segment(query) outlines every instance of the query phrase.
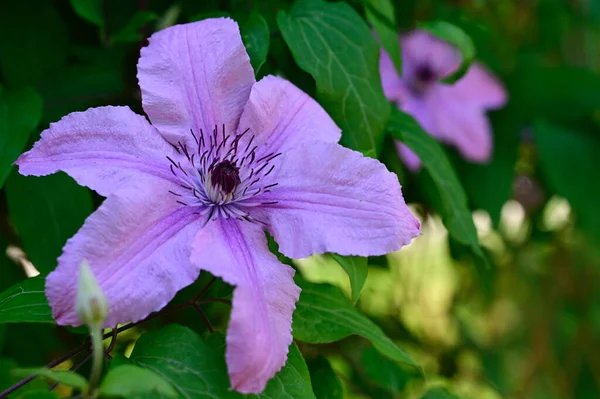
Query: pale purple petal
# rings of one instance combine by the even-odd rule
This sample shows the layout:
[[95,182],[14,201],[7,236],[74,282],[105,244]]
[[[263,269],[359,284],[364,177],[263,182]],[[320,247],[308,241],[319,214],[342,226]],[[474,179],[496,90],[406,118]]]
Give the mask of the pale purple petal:
[[483,109],[495,109],[504,106],[507,100],[507,94],[502,84],[482,65],[477,63],[473,63],[465,75],[452,86],[453,92],[452,92],[458,102],[467,102],[479,106]]
[[313,143],[309,145],[302,145],[283,155],[279,165],[275,169],[273,179],[278,185],[269,193],[264,194],[261,198],[266,204],[255,210],[256,218],[267,223],[283,254],[293,258],[302,258],[315,253],[334,252],[344,255],[380,255],[398,250],[419,234],[419,222],[411,213],[403,199],[397,176],[389,172],[379,161],[332,143]]
[[434,72],[436,76],[443,78],[448,76],[457,71],[460,67],[462,60],[460,53],[454,46],[437,38],[423,30],[416,30],[404,36],[401,36],[401,46],[403,65],[403,78],[408,79],[413,79],[416,71],[420,67],[427,66]]
[[44,176],[62,170],[74,178],[79,184],[90,187],[104,196],[128,186],[135,185],[141,180],[146,180],[151,176],[158,180],[172,181],[173,177],[169,169],[167,154],[173,156],[174,150],[145,118],[132,112],[128,107],[118,107],[106,106],[69,114],[42,132],[41,137],[31,150],[21,155],[15,163],[19,166],[19,172],[24,175]]
[[266,237],[260,225],[233,219],[220,219],[210,223],[197,234],[192,251],[192,262],[202,269],[206,270],[235,286],[232,309],[227,334],[227,346],[226,357],[230,379],[233,388],[243,393],[261,393],[267,382],[286,363],[288,348],[292,341],[291,329],[292,317],[300,290],[293,281],[294,270],[290,267],[280,263],[274,255],[268,250]]
[[402,161],[406,166],[410,170],[414,172],[415,171],[419,170],[422,165],[420,158],[406,145],[398,141],[395,142],[397,151]]
[[[387,52],[382,49],[380,56],[379,68],[383,90],[387,99],[396,103],[402,103],[410,98],[411,94],[405,83],[400,77],[396,68]],[[409,66],[403,64],[403,69],[409,67]]]
[[148,46],[142,49],[138,65],[138,78],[142,93],[143,106],[152,123],[172,143],[190,141],[190,128],[197,134],[202,129],[209,134],[217,124],[220,128],[224,123],[228,132],[234,132],[255,80],[253,70],[242,42],[238,26],[232,19],[218,18],[182,25],[177,25],[158,32],[151,36]]
[[437,85],[434,89],[427,93],[428,101],[428,109],[434,124],[430,133],[446,143],[455,146],[464,158],[472,162],[487,162],[491,156],[493,144],[491,126],[485,113],[480,107],[470,104],[457,101],[451,86]]
[[118,323],[140,320],[165,306],[179,290],[190,284],[197,278],[200,270],[189,261],[191,244],[201,225],[192,209],[179,206],[167,190],[175,188],[167,185],[153,187],[145,185],[145,190],[123,190],[110,196],[86,221],[78,233],[67,242],[58,261],[58,266],[46,279],[46,293],[55,318],[59,324],[76,326],[81,324],[75,312],[75,299],[79,266],[83,258],[87,260],[109,303],[109,314],[103,326],[112,328]]
[[311,141],[338,142],[341,136],[341,131],[332,119],[316,101],[288,81],[279,77],[267,76],[262,79],[253,86],[249,100],[245,107],[239,124],[238,133],[248,130],[240,144],[246,143],[254,136],[253,145],[261,144],[259,148],[261,153],[266,152],[276,153],[285,151],[302,143]]

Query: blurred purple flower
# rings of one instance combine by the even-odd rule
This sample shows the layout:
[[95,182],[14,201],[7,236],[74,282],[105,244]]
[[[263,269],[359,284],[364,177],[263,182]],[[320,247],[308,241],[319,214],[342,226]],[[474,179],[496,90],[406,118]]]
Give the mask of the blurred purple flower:
[[[456,147],[464,158],[472,162],[483,163],[490,159],[492,151],[492,132],[484,111],[501,107],[505,104],[507,96],[503,87],[481,64],[473,63],[465,75],[453,85],[441,84],[439,80],[449,76],[461,67],[461,55],[455,47],[434,37],[425,31],[417,30],[401,37],[403,69],[400,77],[387,53],[383,51],[380,60],[380,70],[384,92],[388,99],[396,103],[401,110],[412,115],[425,130],[440,141]],[[416,154],[403,144],[398,142],[397,146],[400,156],[410,170],[420,169],[421,163]]]
[[228,19],[215,19],[168,28],[152,36],[138,63],[138,77],[142,92],[143,106],[152,124],[126,107],[101,107],[68,115],[45,130],[33,149],[17,159],[21,174],[39,176],[62,171],[108,198],[65,246],[56,270],[47,277],[46,293],[58,324],[80,325],[74,306],[80,260],[87,259],[111,306],[105,326],[139,320],[166,305],[180,289],[192,283],[204,269],[235,286],[227,339],[227,361],[232,387],[244,393],[260,393],[268,380],[284,365],[290,343],[292,314],[300,292],[293,279],[294,269],[281,263],[268,249],[265,229],[274,236],[282,253],[295,259],[329,251],[345,255],[379,255],[400,249],[419,233],[419,224],[405,204],[397,178],[380,163],[337,144],[341,131],[318,104],[288,81],[272,76],[256,81],[236,23]]

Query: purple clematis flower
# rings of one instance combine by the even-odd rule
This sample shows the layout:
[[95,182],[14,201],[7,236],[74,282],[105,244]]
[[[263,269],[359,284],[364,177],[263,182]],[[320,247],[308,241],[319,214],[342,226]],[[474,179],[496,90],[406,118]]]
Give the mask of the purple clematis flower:
[[46,294],[58,324],[81,325],[74,308],[79,263],[86,258],[111,306],[104,326],[139,320],[166,305],[179,290],[193,282],[203,269],[235,286],[227,339],[226,359],[232,387],[243,393],[260,393],[269,379],[285,364],[290,343],[292,315],[301,290],[293,282],[294,269],[279,262],[268,249],[265,229],[274,236],[283,254],[296,259],[328,251],[346,255],[378,255],[397,250],[419,234],[419,224],[405,205],[397,178],[379,162],[338,145],[340,130],[319,104],[288,81],[271,75],[257,82],[236,23],[228,19],[210,19],[195,23],[175,26],[154,34],[141,54],[137,69],[144,109],[152,124],[126,107],[101,107],[73,113],[50,125],[32,149],[17,160],[21,174],[42,176],[61,170],[108,198],[65,246],[56,270],[47,277]]
[[[380,60],[380,70],[383,88],[387,98],[396,103],[401,110],[412,115],[426,131],[442,142],[455,146],[464,158],[472,162],[481,163],[488,161],[492,152],[492,133],[485,111],[502,107],[508,98],[503,87],[481,64],[473,63],[465,75],[452,85],[442,84],[439,80],[449,76],[460,68],[462,60],[460,53],[454,46],[437,38],[422,30],[417,30],[401,37],[403,67],[402,76],[399,76],[388,54],[383,51]],[[409,169],[414,170],[420,168],[421,162],[415,153],[398,141],[397,146],[400,156]]]

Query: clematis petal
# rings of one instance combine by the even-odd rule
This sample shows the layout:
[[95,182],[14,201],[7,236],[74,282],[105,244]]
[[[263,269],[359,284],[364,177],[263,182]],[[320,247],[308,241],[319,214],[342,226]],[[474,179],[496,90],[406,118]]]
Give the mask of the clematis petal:
[[248,222],[231,219],[220,219],[210,223],[198,233],[193,246],[191,259],[193,263],[230,283],[235,286],[233,305],[228,328],[226,357],[230,379],[233,388],[243,393],[259,393],[264,390],[265,384],[286,362],[288,348],[292,341],[291,329],[292,317],[300,290],[293,281],[294,270],[290,267],[280,263],[274,255],[268,250],[266,238],[261,226]]
[[401,37],[401,47],[403,63],[403,78],[412,80],[418,68],[422,66],[427,66],[432,69],[436,76],[444,78],[450,75],[459,69],[462,61],[462,58],[459,51],[452,45],[435,37],[429,33],[423,30],[415,30],[408,34]]
[[410,171],[417,171],[422,165],[420,158],[406,145],[398,141],[395,142],[397,151],[402,161]]
[[255,83],[254,73],[240,35],[238,26],[232,19],[218,18],[170,27],[153,34],[149,40],[149,45],[141,50],[141,56],[138,63],[138,78],[142,93],[143,107],[154,126],[171,142],[190,140],[190,128],[197,134],[202,129],[209,134],[217,124],[220,128],[224,123],[228,131],[235,132],[244,105],[248,99],[252,85]]
[[130,321],[136,321],[165,306],[180,289],[190,284],[197,278],[200,270],[189,261],[191,243],[202,223],[189,207],[180,207],[167,191],[169,185],[146,190],[123,190],[109,197],[86,221],[78,233],[67,242],[58,261],[58,266],[46,279],[46,293],[55,318],[59,324],[76,326],[81,324],[75,312],[75,299],[79,266],[83,258],[87,260],[100,286],[108,299],[109,313],[105,323],[105,328]]
[[51,174],[61,170],[73,177],[79,184],[87,186],[104,196],[152,177],[158,180],[173,181],[173,176],[169,170],[167,155],[173,156],[174,150],[164,139],[147,121],[144,117],[136,114],[127,107],[106,106],[69,114],[42,132],[41,137],[31,150],[21,155],[16,162],[21,174],[40,176]]
[[253,135],[255,144],[263,144],[259,147],[262,152],[274,153],[282,152],[308,141],[338,142],[341,136],[341,130],[317,102],[290,82],[279,77],[271,76],[266,76],[253,86],[249,99],[243,111],[238,130],[239,134],[249,128],[248,134],[244,136],[243,142],[248,142]]
[[452,87],[442,85],[438,85],[427,94],[428,109],[433,122],[432,134],[443,142],[455,146],[466,160],[473,162],[487,162],[491,156],[493,147],[491,126],[485,112],[479,107],[472,104],[467,104],[457,101]]
[[502,107],[507,102],[507,93],[503,86],[485,67],[477,63],[473,63],[463,78],[456,82],[452,87],[456,100],[460,102],[467,102],[472,103],[486,109],[494,109]]
[[365,157],[359,153],[331,143],[310,143],[296,148],[283,155],[272,179],[278,184],[272,191],[261,196],[264,205],[256,208],[254,217],[267,223],[283,254],[293,258],[303,258],[315,253],[334,252],[344,255],[379,255],[398,250],[419,234],[419,223],[405,204],[396,175],[389,172],[379,161]]

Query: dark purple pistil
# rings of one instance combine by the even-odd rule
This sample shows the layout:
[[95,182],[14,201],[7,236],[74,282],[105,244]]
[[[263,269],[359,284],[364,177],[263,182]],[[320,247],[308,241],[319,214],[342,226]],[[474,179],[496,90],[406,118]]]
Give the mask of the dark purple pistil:
[[217,188],[223,193],[228,194],[232,193],[235,189],[241,182],[239,175],[239,168],[233,163],[228,160],[225,160],[215,165],[211,175],[211,181],[213,185]]
[[422,65],[417,68],[416,73],[416,79],[421,83],[429,83],[435,80],[436,78],[434,71],[427,65]]

